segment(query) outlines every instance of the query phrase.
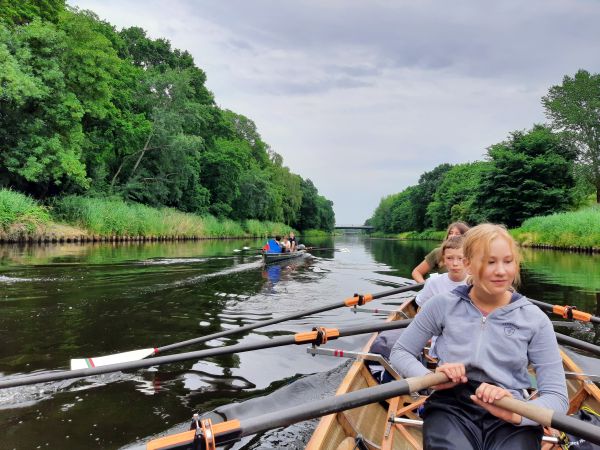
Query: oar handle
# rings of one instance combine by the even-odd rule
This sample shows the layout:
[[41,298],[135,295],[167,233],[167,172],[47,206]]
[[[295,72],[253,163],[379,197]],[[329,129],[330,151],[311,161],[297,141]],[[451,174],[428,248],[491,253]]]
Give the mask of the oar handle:
[[[358,390],[352,392],[323,399],[281,410],[242,420],[235,419],[212,426],[213,444],[219,446],[235,442],[246,436],[285,426],[302,421],[312,419],[396,397],[442,383],[448,380],[444,373],[431,373],[424,376],[399,380],[369,388]],[[148,442],[147,450],[158,450],[190,448],[195,442],[207,438],[201,433],[194,430],[164,437]]]
[[531,403],[511,398],[506,397],[495,401],[494,404],[515,413],[532,420],[546,427],[551,427],[569,433],[593,443],[600,445],[600,427],[596,426],[589,422],[584,422],[573,417],[562,414],[546,408],[537,406]]

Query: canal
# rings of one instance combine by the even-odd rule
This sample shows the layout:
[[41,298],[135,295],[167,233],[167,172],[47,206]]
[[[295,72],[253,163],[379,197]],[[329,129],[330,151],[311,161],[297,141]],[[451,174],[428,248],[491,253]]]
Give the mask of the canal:
[[[256,250],[263,242],[253,240],[201,241],[182,243],[137,243],[0,247],[0,376],[15,377],[34,372],[68,368],[70,359],[169,344],[341,300],[357,293],[372,293],[395,287],[436,243],[370,239],[356,235],[347,235],[305,243],[326,249],[314,251],[313,258],[264,269]],[[192,413],[212,411],[227,418],[247,417],[333,394],[348,365],[342,359],[308,356],[304,346],[276,348],[97,377],[0,390],[0,449],[142,448],[147,439],[171,431],[185,431]],[[600,256],[541,250],[524,250],[523,294],[550,303],[570,304],[600,316]],[[345,308],[295,320],[212,341],[192,349],[265,341],[272,337],[311,329],[314,325],[343,327],[382,319]],[[303,448],[316,422],[311,421],[244,440],[234,448]],[[559,331],[599,344],[600,332],[589,325],[560,326]],[[335,348],[358,349],[368,339],[366,335],[336,341]],[[392,297],[375,303],[394,302]]]

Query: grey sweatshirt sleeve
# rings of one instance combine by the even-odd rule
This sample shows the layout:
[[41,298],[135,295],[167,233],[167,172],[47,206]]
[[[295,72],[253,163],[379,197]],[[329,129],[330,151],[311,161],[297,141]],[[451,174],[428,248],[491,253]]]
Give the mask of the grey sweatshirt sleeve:
[[406,330],[395,343],[390,356],[390,361],[395,370],[404,377],[421,376],[431,372],[416,359],[427,342],[432,336],[441,334],[441,319],[444,316],[443,307],[446,301],[443,295],[436,295],[429,300],[423,307]]
[[[567,390],[562,360],[553,327],[548,317],[542,314],[539,328],[530,341],[528,348],[528,358],[536,374],[539,396],[530,402],[533,404],[550,409],[563,414],[567,412],[569,405]],[[523,418],[520,426],[533,425],[538,424],[529,419]]]

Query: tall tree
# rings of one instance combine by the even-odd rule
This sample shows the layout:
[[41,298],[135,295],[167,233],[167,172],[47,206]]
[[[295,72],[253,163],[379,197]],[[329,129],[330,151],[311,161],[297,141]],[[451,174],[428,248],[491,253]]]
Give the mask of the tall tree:
[[600,74],[591,74],[584,70],[579,70],[573,77],[565,76],[561,85],[551,87],[548,93],[542,100],[547,116],[551,119],[553,128],[565,132],[577,149],[578,160],[583,165],[585,177],[596,187],[596,201],[600,204]]
[[433,200],[427,207],[427,215],[431,220],[434,228],[440,230],[445,229],[449,223],[459,220],[471,223],[478,223],[480,219],[475,200],[479,191],[482,176],[492,165],[488,162],[478,161],[478,162],[455,165],[448,171],[434,193]]
[[65,55],[65,35],[52,24],[35,18],[29,25],[17,28],[8,40],[7,30],[0,27],[1,42],[0,51],[6,58],[1,62],[3,83],[0,102],[0,172],[3,183],[43,198],[66,189],[85,189],[90,185],[82,158],[82,146],[84,139],[81,122],[84,112],[82,105],[74,94],[68,90],[61,64]]
[[421,231],[432,226],[431,218],[426,215],[428,205],[433,199],[436,189],[442,181],[444,176],[452,167],[450,164],[444,163],[437,166],[433,170],[424,173],[420,176],[419,181],[415,189],[411,191],[411,200],[414,210],[414,218],[417,231]]
[[10,25],[14,24],[19,25],[25,24],[30,22],[37,18],[57,23],[60,12],[64,10],[65,6],[65,0],[0,0],[0,21]]
[[477,200],[482,216],[491,221],[502,223],[510,227],[519,226],[525,219],[538,215],[544,215],[568,209],[572,202],[572,189],[574,185],[573,170],[573,162],[575,155],[572,146],[565,144],[561,137],[542,125],[537,125],[528,132],[517,131],[512,133],[507,141],[491,146],[487,152],[492,165],[483,175],[480,189]]

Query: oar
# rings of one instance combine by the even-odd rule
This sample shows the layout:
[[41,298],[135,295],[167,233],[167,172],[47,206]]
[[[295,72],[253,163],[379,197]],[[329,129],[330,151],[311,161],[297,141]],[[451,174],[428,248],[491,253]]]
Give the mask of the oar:
[[197,360],[215,356],[219,356],[290,345],[314,344],[319,345],[336,338],[408,327],[412,319],[407,319],[382,323],[357,326],[344,329],[318,327],[312,331],[304,332],[289,336],[276,337],[266,342],[247,344],[241,344],[157,357],[149,359],[106,365],[99,367],[60,371],[44,372],[11,379],[0,379],[0,389],[68,379],[92,376],[106,373],[130,370],[190,360]]
[[559,413],[547,408],[540,407],[530,403],[512,398],[505,397],[495,401],[494,404],[534,421],[543,426],[557,429],[594,443],[600,445],[600,427],[596,426],[589,422],[582,421],[574,417]]
[[590,322],[600,324],[600,317],[593,316],[592,314],[583,311],[577,310],[575,306],[569,306],[553,305],[529,298],[528,299],[529,301],[542,309],[553,313],[566,319],[583,321],[584,322]]
[[313,251],[330,250],[331,250],[343,252],[350,252],[350,250],[346,248],[338,248],[334,247],[328,248],[308,247],[304,248],[307,250]]
[[147,450],[158,450],[195,448],[193,444],[202,442],[208,434],[213,434],[216,447],[235,442],[243,437],[266,431],[275,428],[284,427],[294,423],[311,419],[377,402],[418,391],[448,381],[444,373],[432,373],[421,377],[408,378],[345,394],[319,400],[251,418],[240,420],[232,420],[215,424],[209,424],[203,419],[199,425],[201,430],[193,430],[160,438],[147,443]]
[[114,364],[134,361],[143,359],[150,356],[191,345],[206,342],[211,340],[254,329],[327,311],[346,306],[350,306],[361,305],[372,300],[388,296],[421,288],[423,283],[418,284],[412,284],[374,294],[360,295],[356,294],[352,297],[348,298],[341,302],[337,302],[290,314],[276,318],[258,322],[240,327],[218,332],[211,334],[156,348],[149,348],[120,353],[99,357],[94,357],[75,359],[71,359],[71,369],[74,370],[88,368],[98,367],[110,364]]
[[[208,419],[197,420],[197,429],[156,439],[147,444],[147,450],[156,450],[198,448],[211,448],[236,442],[243,437],[307,420],[385,400],[414,392],[448,381],[444,373],[432,373],[424,376],[404,379],[328,398],[243,420],[236,419],[214,424]],[[600,428],[589,423],[523,401],[510,398],[504,398],[495,402],[499,406],[531,419],[545,426],[550,426],[586,439],[600,445]]]
[[566,345],[586,351],[594,354],[600,357],[600,346],[584,341],[565,335],[559,333],[555,333],[558,342],[562,344]]

